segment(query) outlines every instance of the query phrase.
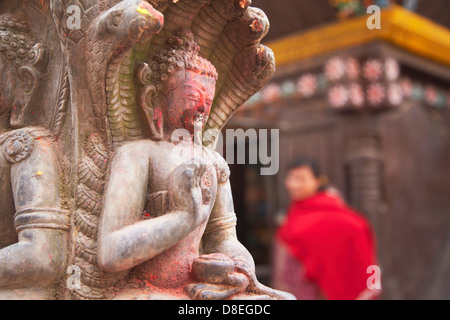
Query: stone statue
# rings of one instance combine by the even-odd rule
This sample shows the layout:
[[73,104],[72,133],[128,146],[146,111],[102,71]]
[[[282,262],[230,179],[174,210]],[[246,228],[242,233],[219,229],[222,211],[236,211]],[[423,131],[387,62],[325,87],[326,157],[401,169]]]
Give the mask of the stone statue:
[[[189,298],[202,299],[224,299],[234,294],[248,290],[265,298],[287,296],[263,286],[255,279],[253,261],[249,253],[237,240],[235,230],[236,217],[234,212],[227,164],[219,154],[200,144],[182,143],[176,146],[186,152],[202,156],[177,166],[173,150],[176,144],[170,140],[175,130],[183,128],[193,136],[196,126],[202,129],[209,115],[214,98],[217,75],[215,68],[210,62],[198,55],[199,48],[190,31],[178,31],[170,38],[166,47],[139,71],[145,84],[142,90],[141,108],[150,128],[157,129],[154,133],[157,137],[124,143],[117,150],[111,161],[110,174],[105,193],[105,201],[100,224],[98,256],[101,269],[109,273],[131,270],[126,282],[132,286],[138,281],[149,284],[144,288],[119,291],[118,298],[151,298],[165,290],[175,296],[184,297],[176,290],[185,288]],[[191,274],[192,265],[199,265],[196,269],[196,279]],[[199,257],[199,251],[207,255]]]
[[[2,115],[5,164],[0,168],[11,171],[11,181],[2,179],[12,190],[2,203],[16,213],[16,228],[20,238],[23,232],[44,232],[34,243],[48,250],[55,249],[46,242],[50,238],[59,248],[48,253],[52,263],[39,261],[53,271],[40,279],[44,289],[54,288],[57,293],[45,297],[63,299],[292,299],[292,295],[265,287],[256,280],[253,258],[236,238],[236,217],[233,207],[228,165],[214,149],[218,134],[234,111],[269,81],[274,71],[274,57],[270,49],[259,43],[270,27],[262,10],[250,7],[250,0],[46,0],[20,0],[15,9],[36,8],[51,24],[55,37],[46,39],[48,51],[58,58],[51,66],[60,68],[58,81],[51,79],[53,93],[34,87],[23,90],[13,88],[17,101],[2,92]],[[18,289],[27,288],[36,273],[17,284],[18,275],[10,272],[2,254],[16,246],[11,238],[0,248],[0,270]],[[27,69],[18,69],[18,80],[35,79],[24,75],[36,75],[45,62],[44,55],[30,53]],[[44,92],[56,105],[42,105],[31,110],[27,98],[36,90]],[[46,126],[30,117],[30,112],[48,112]],[[8,71],[1,73],[12,77],[15,69],[2,56],[0,67]],[[38,221],[22,231],[20,217],[35,214],[30,221]],[[11,229],[12,224],[0,219],[0,231]],[[36,45],[26,49],[44,53],[44,46]],[[58,185],[65,190],[63,196],[58,193]],[[22,205],[21,198],[31,202]],[[69,240],[64,240],[69,227]],[[15,166],[24,168],[19,174]],[[13,255],[20,257],[20,248]],[[6,170],[2,177],[10,177]]]
[[50,132],[41,126],[29,126],[32,113],[40,107],[35,100],[37,96],[47,62],[44,46],[36,42],[29,34],[29,26],[22,15],[2,14],[0,18],[0,58],[1,80],[0,111],[1,115],[0,156],[1,211],[0,220],[0,299],[47,299],[54,298],[55,291],[54,284],[61,278],[68,251],[68,234],[69,224],[67,211],[62,209],[59,185],[59,166],[58,155]]

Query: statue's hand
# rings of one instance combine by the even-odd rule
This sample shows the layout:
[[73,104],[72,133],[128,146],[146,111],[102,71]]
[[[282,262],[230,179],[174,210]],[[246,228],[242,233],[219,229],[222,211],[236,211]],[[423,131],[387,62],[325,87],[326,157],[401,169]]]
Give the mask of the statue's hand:
[[203,208],[203,194],[201,184],[202,178],[205,173],[207,166],[202,159],[193,159],[177,167],[170,175],[169,190],[169,196],[170,206],[172,209],[186,211],[192,213],[196,223],[206,222],[209,216],[209,211],[204,209]]
[[192,266],[193,277],[198,282],[190,284],[186,287],[186,291],[191,299],[200,300],[219,300],[231,298],[235,299],[296,300],[292,294],[270,288],[260,283],[256,278],[254,271],[243,261],[238,260],[233,260],[226,255],[219,253],[203,255],[195,259]]
[[235,260],[236,267],[236,271],[245,276],[249,280],[249,284],[247,290],[247,291],[260,296],[264,296],[270,299],[279,300],[296,300],[295,296],[289,293],[282,291],[273,289],[262,284],[257,280],[255,273],[249,266],[245,261]]
[[192,273],[197,282],[187,286],[186,290],[191,299],[198,300],[220,300],[228,298],[234,294],[245,291],[249,284],[248,278],[243,274],[234,272],[235,266],[234,261],[226,255],[218,253],[201,256],[195,259],[192,266]]
[[248,279],[243,275],[239,273],[232,273],[222,284],[204,283],[197,283],[189,284],[186,289],[188,294],[191,299],[196,300],[223,300],[228,298],[235,294],[245,291],[249,283]]

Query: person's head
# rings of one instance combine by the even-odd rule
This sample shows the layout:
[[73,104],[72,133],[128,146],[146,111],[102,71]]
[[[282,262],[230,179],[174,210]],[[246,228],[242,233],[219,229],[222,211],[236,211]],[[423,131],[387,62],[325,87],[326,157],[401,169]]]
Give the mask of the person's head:
[[40,80],[42,71],[45,67],[46,61],[44,46],[33,39],[29,34],[29,27],[24,16],[20,14],[7,14],[0,15],[0,68],[1,72],[0,81],[0,115],[3,117],[8,116],[11,126],[15,127],[24,125],[27,110],[40,85]]
[[177,129],[186,129],[192,134],[194,130],[194,124],[198,121],[203,128],[207,120],[214,97],[216,81],[218,77],[215,67],[210,62],[199,55],[199,46],[194,40],[192,32],[188,30],[179,30],[170,37],[164,49],[154,56],[149,64],[144,66],[140,76],[141,81],[145,86],[144,92],[145,96],[140,98],[146,115],[150,130],[154,121],[159,130],[164,129],[164,132],[169,133]]
[[292,162],[289,166],[287,172],[285,179],[285,185],[291,199],[295,201],[300,201],[311,197],[319,191],[321,191],[325,189],[327,181],[325,176],[321,172],[319,164],[315,159],[307,157],[301,157]]

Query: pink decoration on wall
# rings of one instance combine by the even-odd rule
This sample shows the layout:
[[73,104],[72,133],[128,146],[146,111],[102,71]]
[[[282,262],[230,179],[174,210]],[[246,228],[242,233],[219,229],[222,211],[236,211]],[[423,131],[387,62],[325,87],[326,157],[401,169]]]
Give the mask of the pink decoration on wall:
[[381,104],[385,98],[386,94],[385,92],[385,88],[379,83],[373,83],[368,86],[367,91],[367,98],[370,104],[375,106]]
[[413,87],[411,80],[407,78],[403,78],[401,81],[401,85],[404,97],[410,97],[412,93]]
[[400,74],[400,67],[398,63],[395,59],[391,58],[387,58],[385,62],[385,70],[386,78],[391,81],[393,81],[397,80]]
[[438,98],[438,93],[435,87],[433,86],[427,86],[425,89],[424,93],[425,95],[425,100],[429,105],[433,105],[437,102]]
[[297,89],[303,96],[308,97],[312,96],[315,92],[317,89],[317,77],[311,74],[308,74],[303,76],[298,80],[297,87]]
[[346,70],[348,78],[352,80],[356,80],[359,77],[360,73],[360,66],[358,60],[354,58],[348,58],[346,62]]
[[364,65],[363,73],[366,80],[373,81],[379,80],[383,71],[383,67],[381,62],[379,60],[371,59],[373,60],[368,60]]
[[331,59],[326,63],[325,68],[325,75],[328,80],[332,81],[336,81],[341,79],[345,74],[345,65],[342,59],[336,57]]
[[270,103],[276,101],[281,95],[281,90],[279,86],[277,84],[273,83],[265,87],[261,93],[262,95],[263,101],[266,103]]
[[394,84],[390,84],[388,88],[388,100],[392,105],[396,106],[400,105],[403,101],[403,93],[401,85],[397,83],[392,83]]
[[352,105],[359,108],[362,107],[365,99],[364,96],[364,92],[360,84],[353,84],[350,86],[349,93],[350,101]]
[[333,87],[330,89],[328,94],[329,98],[329,102],[331,107],[338,109],[342,108],[347,104],[348,100],[348,92],[344,85],[340,85]]

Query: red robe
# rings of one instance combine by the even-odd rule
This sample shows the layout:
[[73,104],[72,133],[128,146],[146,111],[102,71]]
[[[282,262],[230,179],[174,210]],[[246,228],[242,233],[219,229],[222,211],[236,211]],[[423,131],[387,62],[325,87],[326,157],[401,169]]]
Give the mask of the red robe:
[[376,258],[376,250],[374,237],[368,221],[335,196],[330,195],[325,192],[320,192],[306,200],[292,202],[286,220],[277,232],[278,240],[284,244],[291,255],[300,261],[305,271],[305,277],[319,286],[324,296],[328,299],[348,300],[360,298],[367,295],[367,279],[372,275],[367,273],[368,266],[377,265]]

